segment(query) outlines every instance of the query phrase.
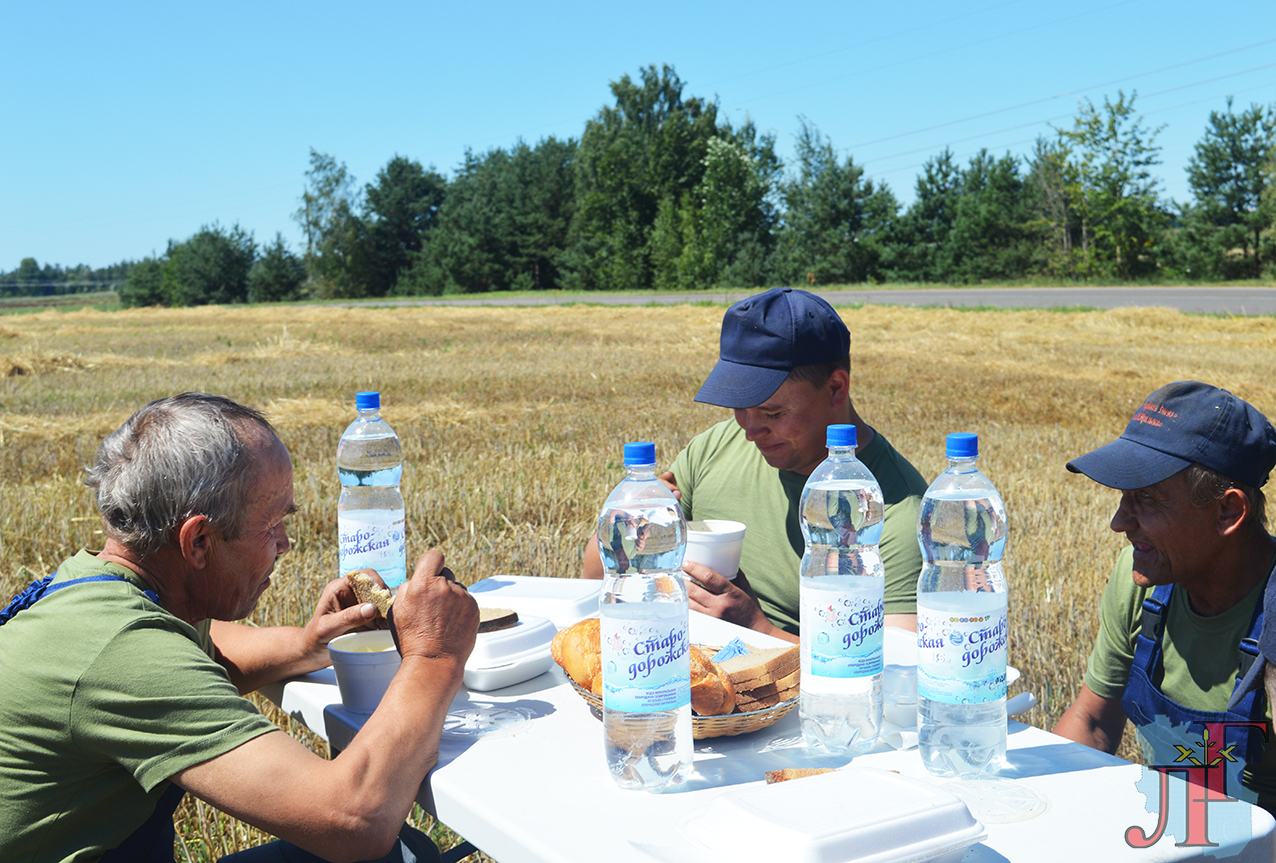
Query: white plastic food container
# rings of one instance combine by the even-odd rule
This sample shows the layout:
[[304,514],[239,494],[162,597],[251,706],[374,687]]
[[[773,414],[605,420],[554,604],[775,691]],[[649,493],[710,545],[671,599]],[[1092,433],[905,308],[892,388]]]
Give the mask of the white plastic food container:
[[717,852],[719,859],[784,861],[788,863],[924,863],[957,863],[969,847],[987,837],[986,830],[961,799],[937,785],[879,769],[848,767],[833,772],[770,785],[752,786],[716,796],[702,812],[692,813],[680,827],[693,840]]
[[558,628],[564,628],[598,613],[598,600],[602,582],[598,580],[509,575],[497,575],[477,582],[468,588],[480,606],[510,608],[520,614],[546,617]]
[[513,627],[477,634],[475,647],[465,667],[463,681],[466,688],[476,691],[488,691],[502,688],[526,681],[547,671],[553,663],[550,647],[558,628],[547,618],[519,613],[519,620]]

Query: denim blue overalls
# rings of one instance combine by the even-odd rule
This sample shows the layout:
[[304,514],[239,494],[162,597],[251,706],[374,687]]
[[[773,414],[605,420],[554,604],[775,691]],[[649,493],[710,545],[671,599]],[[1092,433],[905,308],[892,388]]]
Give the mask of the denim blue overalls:
[[[1139,730],[1141,738],[1151,747],[1149,766],[1168,766],[1183,759],[1183,751],[1175,747],[1180,745],[1190,752],[1200,752],[1201,723],[1243,722],[1265,723],[1266,697],[1262,686],[1251,689],[1233,709],[1214,712],[1187,708],[1172,700],[1159,690],[1153,681],[1162,662],[1162,642],[1167,614],[1174,584],[1156,586],[1143,603],[1141,623],[1127,685],[1121,703],[1126,714]],[[1226,729],[1223,746],[1234,744],[1242,764],[1256,765],[1261,761],[1266,733],[1239,725]],[[1264,604],[1260,595],[1247,635],[1239,645],[1238,672],[1234,686],[1238,687],[1259,652],[1257,638],[1262,629]],[[1241,789],[1228,789],[1232,795]]]

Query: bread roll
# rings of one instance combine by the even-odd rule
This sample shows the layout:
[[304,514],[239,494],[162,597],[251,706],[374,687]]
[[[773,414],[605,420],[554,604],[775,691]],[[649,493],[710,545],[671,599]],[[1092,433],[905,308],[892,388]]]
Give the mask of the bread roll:
[[554,660],[578,686],[600,696],[602,695],[602,683],[600,622],[598,618],[587,618],[557,633],[551,643],[551,653]]
[[718,665],[696,646],[692,644],[689,648],[690,661],[691,705],[694,713],[701,716],[725,715],[733,712],[736,705],[736,693],[729,678]]

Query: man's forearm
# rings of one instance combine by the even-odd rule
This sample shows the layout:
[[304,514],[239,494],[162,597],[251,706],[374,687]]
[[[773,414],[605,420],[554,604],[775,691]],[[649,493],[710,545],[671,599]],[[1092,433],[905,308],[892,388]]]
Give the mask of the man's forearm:
[[436,766],[443,722],[462,681],[465,661],[459,657],[410,655],[405,658],[379,706],[347,749],[332,761],[323,760],[282,732],[265,734],[171,777],[177,784],[221,810],[334,862],[377,858],[389,851],[429,771]]
[[219,662],[226,670],[232,682],[242,694],[255,691],[265,685],[322,668],[328,665],[326,655],[316,655],[305,636],[305,631],[298,627],[258,627],[222,621],[213,621],[210,630]]
[[401,825],[416,798],[422,781],[437,764],[442,728],[452,701],[461,687],[464,664],[441,659],[408,656],[403,659],[399,670],[378,707],[349,746],[334,761],[351,800],[378,800],[374,809],[394,831]]
[[1083,684],[1081,690],[1073,704],[1064,712],[1052,730],[1054,734],[1114,755],[1123,736],[1126,717],[1119,698],[1102,698]]

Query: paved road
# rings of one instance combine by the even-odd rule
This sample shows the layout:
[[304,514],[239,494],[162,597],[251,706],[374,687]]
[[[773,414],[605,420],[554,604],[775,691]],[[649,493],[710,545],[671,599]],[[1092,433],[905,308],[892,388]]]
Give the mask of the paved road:
[[[863,303],[929,306],[1027,308],[1088,307],[1103,309],[1156,306],[1174,308],[1187,312],[1262,315],[1276,314],[1276,287],[1207,287],[1173,288],[1086,287],[1082,288],[938,288],[932,289],[815,291],[835,305]],[[727,292],[638,294],[604,294],[563,297],[549,293],[543,296],[503,297],[497,296],[426,299],[388,299],[358,303],[337,303],[341,305],[449,305],[472,306],[546,305],[578,302],[617,305],[673,304],[696,302],[736,302],[752,292]]]

